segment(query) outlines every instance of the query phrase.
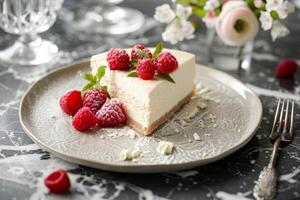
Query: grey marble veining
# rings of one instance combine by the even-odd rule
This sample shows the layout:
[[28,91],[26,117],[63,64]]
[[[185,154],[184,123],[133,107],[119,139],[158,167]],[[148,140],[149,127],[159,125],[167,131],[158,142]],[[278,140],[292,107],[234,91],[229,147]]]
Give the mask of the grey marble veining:
[[[84,167],[69,163],[55,157],[43,150],[29,139],[21,128],[18,118],[18,110],[20,99],[25,91],[31,83],[49,71],[62,65],[91,55],[115,46],[126,47],[131,46],[136,43],[144,43],[148,46],[153,46],[160,38],[161,27],[151,19],[147,18],[146,30],[138,34],[131,34],[124,37],[100,37],[90,38],[81,34],[76,34],[68,29],[61,19],[47,32],[42,35],[60,45],[61,51],[58,58],[49,64],[36,67],[20,67],[0,64],[0,199],[6,200],[15,199],[120,199],[199,199],[244,200],[253,199],[252,192],[254,183],[263,167],[267,164],[272,147],[267,138],[272,123],[272,119],[276,102],[276,98],[281,97],[296,99],[296,118],[295,123],[296,136],[293,144],[281,150],[278,166],[279,178],[277,199],[300,199],[300,86],[300,71],[293,80],[279,80],[274,77],[274,70],[277,62],[284,58],[292,58],[300,61],[300,30],[299,25],[300,13],[298,9],[286,23],[291,30],[291,35],[272,44],[268,33],[260,33],[255,42],[251,69],[231,74],[244,82],[260,96],[264,109],[263,121],[255,136],[246,146],[227,158],[206,166],[181,172],[147,175],[113,173]],[[43,177],[57,168],[68,170],[72,183],[71,193],[61,195],[50,194],[43,184]],[[205,63],[207,59],[205,53],[205,36],[201,32],[193,41],[186,41],[172,48],[178,48],[190,51],[196,54],[199,63]],[[162,1],[146,1],[131,0],[123,2],[126,6],[139,8],[150,18],[153,13],[153,8]],[[0,32],[0,48],[4,48],[17,37]],[[65,3],[65,7],[80,1],[69,0]]]

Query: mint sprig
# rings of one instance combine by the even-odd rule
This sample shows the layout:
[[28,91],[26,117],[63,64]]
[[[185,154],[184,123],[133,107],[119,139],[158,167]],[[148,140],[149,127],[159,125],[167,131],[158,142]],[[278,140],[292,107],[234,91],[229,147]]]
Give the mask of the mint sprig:
[[157,58],[159,54],[163,49],[163,45],[160,41],[156,46],[156,47],[153,53],[152,58],[153,60]]
[[127,77],[131,77],[134,78],[138,77],[137,73],[134,71],[132,72],[130,72],[127,76]]
[[175,84],[176,83],[172,77],[168,74],[164,74],[158,73],[158,76],[163,79],[167,81]]
[[136,51],[136,54],[142,58],[142,59],[146,59],[149,58],[148,54],[143,51],[139,49]]
[[88,83],[83,87],[81,91],[84,93],[90,90],[91,89],[95,88],[99,88],[104,90],[107,91],[107,86],[102,86],[100,82],[103,77],[104,77],[105,73],[106,66],[101,66],[97,69],[97,73],[94,75],[90,73],[84,73],[80,74],[81,77],[88,81]]

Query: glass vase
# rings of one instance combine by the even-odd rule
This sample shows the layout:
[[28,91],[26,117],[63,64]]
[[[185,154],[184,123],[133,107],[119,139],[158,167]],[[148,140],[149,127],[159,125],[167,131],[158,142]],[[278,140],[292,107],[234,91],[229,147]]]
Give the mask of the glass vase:
[[249,41],[244,45],[240,46],[230,46],[225,44],[218,36],[215,30],[214,29],[211,29],[207,30],[207,46],[209,62],[209,65],[216,68],[226,71],[232,71],[247,70],[250,68],[251,64],[252,55],[253,49],[253,40]]

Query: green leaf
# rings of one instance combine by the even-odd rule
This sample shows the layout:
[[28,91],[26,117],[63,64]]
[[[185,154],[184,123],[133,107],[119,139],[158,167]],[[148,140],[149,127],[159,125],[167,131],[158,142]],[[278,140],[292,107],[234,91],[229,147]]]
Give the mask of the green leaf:
[[168,74],[163,74],[159,73],[158,76],[163,79],[170,82],[175,84],[175,82],[172,77]]
[[135,70],[136,68],[136,67],[132,65],[133,66],[130,66],[128,70],[131,71]]
[[144,59],[148,58],[148,54],[143,51],[139,49],[136,51],[136,54]]
[[126,76],[129,77],[138,77],[137,73],[135,71],[130,73]]
[[86,80],[91,82],[95,82],[94,77],[91,73],[81,73],[80,76]]
[[82,90],[80,91],[85,92],[89,90],[94,87],[95,83],[89,82],[91,83],[86,84],[82,89]]
[[193,9],[193,14],[194,14],[199,17],[202,18],[205,16],[206,12],[204,9],[195,7]]
[[108,91],[108,87],[106,86],[101,86],[101,89],[106,91],[107,93]]
[[279,16],[277,12],[273,10],[270,12],[270,14],[274,20],[280,19],[279,18]]
[[105,74],[105,72],[106,66],[100,66],[97,71],[97,76],[99,82]]
[[138,60],[133,58],[132,60],[131,58],[131,63],[135,63],[133,64],[138,63]]
[[163,45],[161,42],[157,44],[154,52],[153,53],[153,59],[156,59],[159,54],[162,50],[163,49]]
[[[129,71],[135,70],[136,66],[137,68],[138,60],[134,59],[131,60],[131,65],[129,69]],[[147,56],[148,56],[148,55],[147,54]]]
[[181,4],[185,6],[189,5],[189,0],[176,0],[176,4]]

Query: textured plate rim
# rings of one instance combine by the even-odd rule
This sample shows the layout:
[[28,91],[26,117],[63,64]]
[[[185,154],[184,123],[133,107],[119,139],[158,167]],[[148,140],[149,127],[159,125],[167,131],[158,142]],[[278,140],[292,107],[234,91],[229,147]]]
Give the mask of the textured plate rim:
[[45,78],[53,74],[67,69],[77,65],[82,65],[89,62],[89,59],[83,59],[63,66],[57,69],[53,70],[46,74],[30,85],[24,94],[21,100],[19,110],[19,119],[22,127],[26,134],[36,143],[46,150],[58,157],[65,160],[82,165],[95,168],[114,172],[131,173],[156,173],[161,172],[181,170],[188,169],[208,164],[219,160],[226,157],[231,154],[235,152],[247,144],[251,140],[255,133],[261,122],[263,111],[261,102],[258,96],[242,82],[230,75],[224,72],[201,65],[197,64],[198,67],[202,67],[208,70],[221,75],[232,80],[242,86],[244,90],[247,90],[255,100],[258,108],[257,112],[258,120],[254,124],[255,124],[249,132],[249,133],[244,140],[241,140],[229,149],[215,156],[199,160],[196,160],[188,162],[172,164],[161,164],[151,165],[147,164],[133,165],[128,165],[105,163],[99,161],[95,161],[89,160],[75,156],[67,155],[43,143],[25,124],[23,120],[23,116],[24,102],[26,98],[34,87]]

